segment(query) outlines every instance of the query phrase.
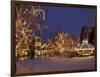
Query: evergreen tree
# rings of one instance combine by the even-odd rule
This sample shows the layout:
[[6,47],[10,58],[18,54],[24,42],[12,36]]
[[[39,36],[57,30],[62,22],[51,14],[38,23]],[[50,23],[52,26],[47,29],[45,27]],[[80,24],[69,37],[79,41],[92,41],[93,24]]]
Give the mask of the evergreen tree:
[[95,32],[95,27],[94,25],[91,29],[89,37],[89,43],[93,45],[95,44],[95,34],[94,36]]
[[82,31],[81,29],[80,39],[81,43],[83,40],[87,40],[88,42],[89,36],[89,30],[88,26],[83,26]]

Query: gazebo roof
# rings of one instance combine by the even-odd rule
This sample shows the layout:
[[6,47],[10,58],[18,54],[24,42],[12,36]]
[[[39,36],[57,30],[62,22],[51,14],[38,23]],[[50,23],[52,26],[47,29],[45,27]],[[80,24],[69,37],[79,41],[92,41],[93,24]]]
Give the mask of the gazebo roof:
[[83,41],[83,42],[79,44],[76,48],[76,50],[94,50],[94,46],[90,44],[86,41]]

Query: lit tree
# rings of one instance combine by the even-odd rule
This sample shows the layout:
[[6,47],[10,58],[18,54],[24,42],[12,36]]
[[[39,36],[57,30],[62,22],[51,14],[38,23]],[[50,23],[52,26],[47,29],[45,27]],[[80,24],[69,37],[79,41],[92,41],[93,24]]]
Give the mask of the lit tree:
[[[19,4],[17,5],[16,6],[16,53],[22,55],[20,56],[24,56],[26,53],[26,55],[29,54],[25,51],[28,51],[30,46],[32,43],[33,35],[36,35],[36,32],[39,31],[39,32],[43,30],[41,29],[45,28],[39,24],[38,25],[36,20],[35,22],[36,19],[41,17],[41,15],[43,15],[42,18],[45,19],[45,14],[44,10],[42,10],[40,6],[29,5]],[[29,28],[32,27],[32,29]]]
[[71,35],[65,32],[58,32],[57,36],[55,38],[55,46],[56,50],[60,51],[61,52],[74,50],[74,49],[78,42],[79,42],[77,38],[70,36]]

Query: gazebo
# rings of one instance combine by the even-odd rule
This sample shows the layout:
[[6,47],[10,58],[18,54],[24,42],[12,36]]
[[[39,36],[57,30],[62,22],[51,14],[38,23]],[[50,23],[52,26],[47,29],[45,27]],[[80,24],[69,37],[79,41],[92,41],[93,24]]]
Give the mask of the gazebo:
[[82,43],[81,43],[74,49],[79,52],[77,53],[81,55],[83,56],[85,56],[92,55],[94,53],[95,47],[93,45],[89,44],[87,40],[83,40]]

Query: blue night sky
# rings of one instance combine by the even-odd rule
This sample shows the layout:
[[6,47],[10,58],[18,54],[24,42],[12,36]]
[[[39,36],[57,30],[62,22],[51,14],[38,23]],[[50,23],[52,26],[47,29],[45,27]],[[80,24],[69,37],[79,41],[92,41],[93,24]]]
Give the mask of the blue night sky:
[[42,37],[46,39],[43,40],[45,41],[49,38],[51,38],[55,36],[58,31],[62,31],[62,30],[69,33],[74,36],[79,36],[81,31],[81,28],[85,25],[90,26],[88,27],[92,27],[94,25],[94,21],[95,21],[93,17],[94,17],[94,9],[92,8],[82,8],[68,7],[64,7],[48,6],[43,6],[43,8],[46,13],[46,19],[41,22],[45,25],[48,26],[48,29],[45,29],[42,33]]

